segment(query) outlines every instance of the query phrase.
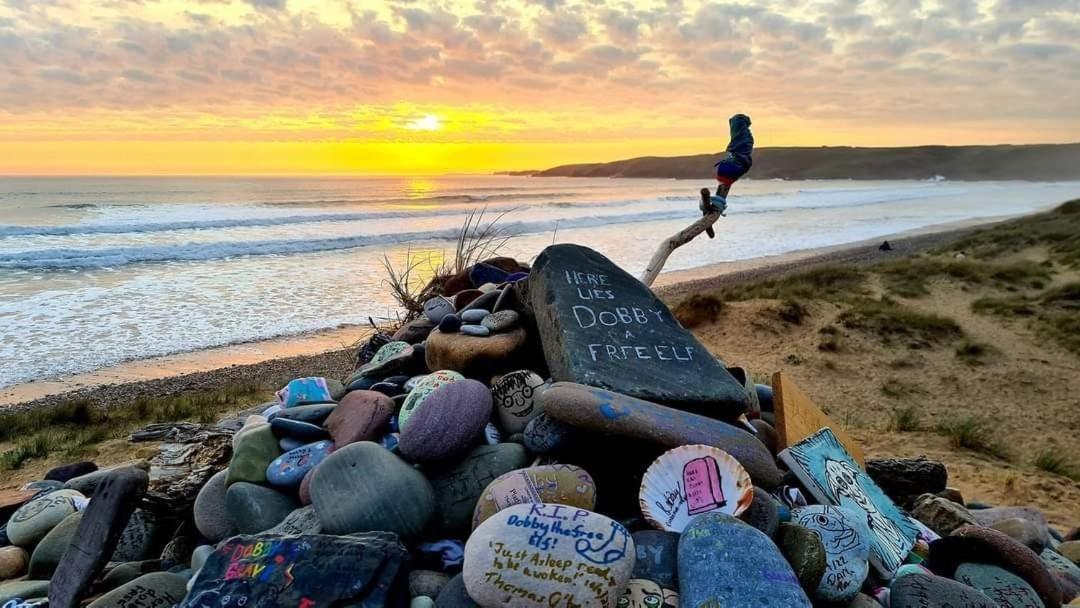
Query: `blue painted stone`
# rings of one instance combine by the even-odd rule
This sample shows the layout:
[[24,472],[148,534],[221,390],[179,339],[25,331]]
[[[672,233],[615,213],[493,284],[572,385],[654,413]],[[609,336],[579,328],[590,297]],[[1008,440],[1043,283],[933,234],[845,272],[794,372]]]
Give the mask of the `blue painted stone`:
[[306,377],[292,380],[283,388],[276,392],[276,396],[279,402],[286,408],[313,403],[333,402],[333,388],[325,377]]
[[846,602],[857,594],[869,572],[870,542],[870,532],[865,518],[850,510],[838,507],[819,505],[813,505],[792,510],[792,521],[810,530],[819,537],[826,551],[826,565],[825,574],[817,588],[816,595],[822,599],[835,602]]
[[467,335],[477,337],[485,337],[489,336],[491,332],[488,328],[481,325],[474,325],[470,324],[461,326],[461,332]]
[[470,280],[474,286],[478,287],[487,283],[500,284],[506,281],[509,273],[497,267],[483,263],[477,263],[471,270],[469,274]]
[[272,429],[276,435],[291,437],[296,439],[310,441],[315,441],[327,438],[328,434],[321,426],[301,421],[293,420],[286,418],[276,417],[269,422]]
[[460,317],[464,324],[479,324],[489,314],[489,311],[485,309],[470,309],[461,313]]
[[396,432],[385,435],[379,442],[379,444],[386,449],[394,453],[399,452],[400,433]]
[[514,283],[528,278],[529,273],[525,272],[516,272],[512,273],[506,277],[505,282],[510,283]]
[[543,413],[541,413],[527,423],[523,433],[524,446],[533,453],[544,454],[554,452],[564,445],[572,432],[572,427]]
[[483,432],[485,443],[488,445],[496,445],[502,442],[502,434],[496,425],[489,421],[484,428]]
[[324,404],[314,404],[298,406],[279,411],[268,417],[271,420],[278,418],[284,418],[319,425],[333,412],[336,407],[336,403],[328,403]]
[[678,590],[677,552],[680,535],[678,533],[658,530],[644,530],[632,534],[636,551],[636,559],[631,578],[648,580],[658,584],[665,589]]
[[697,516],[683,532],[678,545],[678,568],[680,604],[684,606],[752,606],[764,608],[811,608],[812,604],[801,587],[797,576],[772,540],[762,532],[729,515],[714,512]]
[[442,333],[455,333],[460,330],[462,323],[462,319],[455,314],[451,314],[444,317],[439,323],[438,328]]
[[299,486],[305,475],[327,457],[333,449],[333,441],[325,440],[309,444],[289,451],[273,460],[267,468],[266,477],[270,484],[287,487]]
[[284,453],[301,447],[308,444],[308,442],[289,437],[283,437],[278,441],[279,446]]
[[432,323],[439,324],[446,316],[455,313],[455,305],[445,297],[437,296],[427,300],[424,304],[424,314]]
[[988,608],[998,608],[997,604],[981,592],[967,585],[950,579],[921,572],[906,572],[902,574],[898,570],[898,576],[891,582],[889,595],[891,608],[924,608],[928,606],[939,607]]

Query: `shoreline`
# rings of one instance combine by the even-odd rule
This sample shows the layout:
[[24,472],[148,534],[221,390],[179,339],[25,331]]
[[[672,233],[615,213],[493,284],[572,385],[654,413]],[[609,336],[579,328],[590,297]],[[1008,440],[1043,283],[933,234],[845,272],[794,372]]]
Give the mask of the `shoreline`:
[[[352,345],[372,332],[367,325],[352,325],[314,332],[235,344],[127,362],[66,377],[43,379],[0,388],[0,413],[33,409],[75,399],[90,399],[108,407],[141,398],[194,390],[215,390],[239,381],[274,386],[295,377],[307,375],[347,376],[352,370]],[[789,252],[783,254],[714,264],[662,273],[652,288],[664,300],[681,298],[690,293],[719,288],[746,281],[784,276],[814,267],[840,263],[864,264],[910,256],[953,240],[972,230],[997,223],[1010,218],[985,218],[930,226],[862,241]],[[882,240],[889,240],[893,251],[881,252],[876,249]]]

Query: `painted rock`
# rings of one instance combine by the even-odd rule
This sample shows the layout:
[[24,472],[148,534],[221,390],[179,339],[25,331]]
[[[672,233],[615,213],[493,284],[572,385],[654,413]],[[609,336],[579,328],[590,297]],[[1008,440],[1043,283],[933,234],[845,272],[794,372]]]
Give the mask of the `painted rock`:
[[930,543],[930,566],[937,575],[952,576],[959,564],[966,562],[989,563],[1000,566],[1023,579],[1036,591],[1046,608],[1058,608],[1061,604],[1060,591],[1055,581],[1037,555],[1024,545],[997,530],[976,525],[959,527],[951,535]]
[[452,314],[444,317],[438,326],[439,331],[445,333],[455,333],[459,331],[463,324],[461,320],[457,315]]
[[330,534],[344,534],[377,530],[393,532],[405,538],[415,538],[427,525],[435,509],[434,493],[427,479],[418,471],[379,445],[371,442],[358,442],[337,450],[323,461],[312,474],[310,491],[313,504],[325,531]]
[[157,556],[154,552],[160,552],[160,547],[162,528],[158,518],[149,511],[142,509],[136,509],[132,514],[122,532],[113,553],[109,558],[109,562],[133,562],[147,560]]
[[488,422],[485,426],[482,432],[485,443],[489,445],[496,445],[502,442],[502,434],[498,427],[493,422]]
[[425,398],[420,408],[415,408],[401,434],[398,447],[403,457],[412,462],[430,462],[454,457],[468,450],[480,437],[491,416],[492,398],[490,391],[483,383],[467,379],[440,386]]
[[514,283],[528,278],[529,274],[528,272],[515,272],[508,275],[505,282]]
[[510,506],[488,519],[475,530],[466,543],[463,576],[468,595],[485,608],[500,606],[521,607],[574,606],[612,608],[630,577],[635,559],[635,547],[629,532],[620,524],[606,517],[587,510],[559,504],[532,503]]
[[317,425],[321,425],[330,414],[338,405],[329,403],[298,406],[282,410],[275,414],[269,417],[271,421],[276,418],[284,418]]
[[469,278],[473,285],[480,286],[489,283],[498,285],[505,282],[510,273],[497,267],[487,264],[481,262],[474,265],[469,273]]
[[632,535],[635,547],[636,557],[631,577],[618,602],[619,608],[678,608],[679,604],[677,569],[677,548],[679,537],[677,533],[654,530],[642,530]]
[[292,497],[267,487],[245,482],[238,482],[229,486],[225,499],[225,508],[231,520],[242,534],[250,534],[264,531],[277,525],[299,506]]
[[34,548],[29,564],[28,577],[32,579],[51,579],[65,552],[75,536],[83,516],[83,512],[74,512],[50,530],[40,542]]
[[469,324],[464,324],[459,328],[462,334],[473,337],[488,337],[492,332],[487,328],[481,325]]
[[474,529],[495,513],[514,505],[529,503],[552,503],[590,510],[595,507],[596,489],[593,479],[584,469],[571,465],[554,464],[531,467],[508,472],[498,477],[487,486],[476,505],[473,516]]
[[898,576],[890,586],[890,608],[925,608],[929,606],[965,608],[997,608],[997,604],[981,592],[964,584],[947,578],[924,573],[914,572]]
[[325,440],[309,444],[290,451],[283,454],[270,463],[266,472],[267,481],[274,485],[285,487],[292,487],[299,486],[305,475],[326,458],[333,449],[333,441]]
[[334,441],[336,449],[360,441],[371,441],[382,435],[396,409],[393,400],[385,395],[374,391],[357,390],[347,393],[336,408],[325,420],[324,426]]
[[471,309],[461,312],[459,315],[464,324],[478,324],[482,322],[484,318],[490,314],[489,311],[482,309]]
[[680,533],[693,518],[704,513],[717,512],[738,515],[748,508],[753,499],[753,488],[749,476],[740,464],[723,450],[705,445],[694,444],[677,447],[664,453],[651,464],[643,476],[639,492],[639,506],[645,518],[656,528]]
[[193,516],[195,524],[200,533],[210,541],[216,543],[236,533],[237,529],[228,515],[225,508],[226,481],[228,474],[228,468],[213,475],[199,491],[196,497],[193,508]]
[[306,377],[292,380],[275,394],[277,401],[287,408],[312,403],[320,403],[333,401],[333,388],[326,378],[318,377]]
[[487,485],[503,474],[528,465],[528,457],[524,449],[519,444],[507,443],[488,446],[477,446],[452,468],[429,475],[437,506],[437,523],[440,531],[449,536],[466,536],[470,528],[473,512],[479,499]]
[[423,306],[424,314],[432,323],[439,324],[448,315],[453,314],[456,310],[454,303],[442,296],[436,296],[426,301]]
[[929,494],[922,494],[916,501],[911,512],[913,517],[924,524],[939,535],[946,536],[954,530],[962,526],[976,523],[969,511],[964,506],[940,497]]
[[436,599],[436,604],[437,608],[479,608],[479,605],[469,596],[464,584],[463,576],[460,573],[450,579],[440,592]]
[[313,506],[308,505],[303,507],[296,509],[284,518],[280,523],[266,531],[267,534],[299,535],[322,534],[322,527]]
[[644,400],[673,405],[684,410],[696,410],[716,418],[733,420],[747,410],[748,398],[745,390],[695,336],[681,326],[664,303],[642,283],[597,252],[579,245],[561,244],[547,247],[539,255],[527,281],[527,292],[546,362],[554,380],[586,384]]
[[775,538],[780,524],[780,503],[763,489],[755,487],[750,507],[739,516],[742,520],[763,532],[771,538]]
[[318,441],[327,438],[328,434],[322,427],[318,425],[282,417],[279,416],[270,421],[271,428],[275,435],[291,437],[306,442]]
[[407,598],[405,584],[408,553],[393,534],[367,533],[348,536],[308,535],[296,537],[273,534],[235,537],[220,545],[207,559],[203,567],[191,583],[190,591],[178,608],[200,608],[212,605],[219,608],[241,608],[245,606],[319,607],[328,606],[403,606]]
[[90,461],[79,462],[67,464],[52,468],[45,475],[43,479],[49,481],[58,481],[62,483],[66,482],[70,479],[96,471],[98,468],[96,464]]
[[520,316],[516,311],[510,310],[503,310],[503,311],[492,313],[482,319],[481,325],[489,330],[493,334],[505,332],[515,327],[519,324]]
[[228,470],[226,481],[227,486],[237,482],[244,481],[254,483],[262,483],[266,481],[266,470],[270,463],[281,454],[277,438],[274,434],[270,424],[261,424],[238,432],[233,439],[233,454]]
[[492,392],[498,419],[503,429],[510,434],[523,432],[528,422],[542,413],[538,398],[544,386],[544,379],[530,370],[518,370],[501,376],[492,386]]
[[563,422],[542,413],[528,422],[524,430],[522,439],[527,449],[536,454],[548,454],[558,450],[566,445],[573,432],[573,428]]
[[86,498],[76,490],[65,489],[49,493],[28,502],[17,509],[8,521],[6,529],[9,540],[14,545],[26,548],[31,547],[43,538],[55,526],[86,504]]
[[30,557],[26,550],[20,547],[14,546],[7,546],[5,547],[0,547],[0,581],[6,580],[18,577],[25,573],[28,567]]
[[811,604],[794,572],[777,547],[764,533],[727,514],[712,512],[695,517],[681,535],[678,548],[678,570],[681,606],[746,606],[788,608],[802,607],[810,608]]
[[526,362],[528,347],[528,335],[524,328],[519,327],[510,331],[481,338],[457,333],[432,332],[426,344],[426,364],[429,369],[453,370],[470,377],[489,378],[497,374],[520,368]]
[[987,564],[964,563],[958,566],[955,575],[956,580],[980,591],[992,600],[1001,608],[1039,608],[1044,605],[1034,590],[1020,578],[999,567]]
[[[389,343],[380,348],[371,361],[360,368],[359,375],[371,377],[383,377],[391,375],[406,367],[413,357],[414,348],[410,342],[398,340]],[[355,379],[356,374],[350,379]]]
[[103,595],[89,604],[89,608],[170,608],[180,602],[187,593],[187,578],[170,572],[156,572],[143,575]]
[[677,410],[609,391],[572,383],[554,383],[538,397],[544,412],[575,427],[606,434],[633,438],[672,448],[689,444],[702,444],[720,448],[736,459],[749,474],[754,484],[770,491],[780,485],[782,478],[772,456],[760,441],[748,432],[717,420]]
[[841,602],[850,600],[860,589],[869,572],[870,544],[870,533],[864,517],[844,508],[820,505],[792,509],[792,522],[807,528],[821,539],[827,555],[825,576],[817,589],[816,596],[828,601]]
[[797,524],[789,523],[781,523],[778,529],[778,545],[782,553],[792,567],[804,590],[811,595],[815,595],[823,580],[827,566],[826,551],[821,539],[813,532],[806,528]]
[[439,370],[427,375],[417,382],[415,386],[409,393],[398,414],[398,424],[400,428],[404,429],[409,419],[412,415],[436,389],[448,384],[464,380],[464,376],[454,371],[448,370]]
[[1040,553],[1040,559],[1057,582],[1062,592],[1063,601],[1071,601],[1080,595],[1080,567],[1054,550],[1047,548]]

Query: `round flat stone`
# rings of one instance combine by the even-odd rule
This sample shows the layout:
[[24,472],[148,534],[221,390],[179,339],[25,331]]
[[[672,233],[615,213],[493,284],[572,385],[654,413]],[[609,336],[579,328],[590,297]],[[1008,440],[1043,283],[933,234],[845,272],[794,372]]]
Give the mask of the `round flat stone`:
[[437,608],[479,608],[479,605],[469,596],[464,584],[463,576],[460,573],[450,579],[440,592],[436,599],[436,604]]
[[461,310],[472,304],[475,300],[485,294],[477,289],[468,289],[457,293],[454,297],[454,303],[457,310]]
[[826,551],[826,566],[825,575],[815,595],[827,601],[841,602],[850,600],[860,589],[869,572],[870,542],[871,537],[865,518],[852,511],[838,507],[816,505],[792,509],[792,522],[807,528],[820,538]]
[[596,492],[595,482],[586,470],[572,465],[555,464],[538,466],[512,471],[499,476],[486,487],[476,506],[473,517],[473,525],[474,529],[490,517],[501,510],[517,504],[539,502],[558,504],[589,510],[595,508]]
[[279,436],[285,436],[304,441],[316,441],[327,438],[328,434],[322,427],[318,425],[291,419],[285,418],[279,416],[270,421],[270,425],[274,433]]
[[976,608],[998,608],[997,604],[981,592],[965,584],[947,578],[919,572],[912,572],[897,577],[890,586],[890,608],[926,608],[926,606]]
[[413,414],[436,389],[448,384],[464,380],[464,376],[457,372],[448,370],[439,370],[427,375],[418,381],[409,393],[398,413],[398,424],[401,429],[405,428],[408,420]]
[[746,523],[723,513],[711,512],[696,516],[682,534],[678,548],[678,568],[681,606],[752,606],[766,608],[811,608],[811,603],[792,568],[769,537]]
[[292,497],[267,487],[245,482],[238,482],[229,486],[225,498],[225,508],[231,520],[242,534],[252,534],[262,532],[277,525],[299,506]]
[[462,576],[468,595],[482,606],[548,607],[553,605],[610,608],[630,578],[636,555],[634,543],[628,531],[620,524],[602,515],[586,510],[559,504],[532,503],[511,506],[488,519],[475,530],[466,543]]
[[447,334],[440,331],[433,332],[426,343],[426,364],[429,369],[455,370],[470,377],[486,379],[498,374],[520,368],[528,358],[528,335],[524,328],[519,327],[510,331],[484,337],[471,336],[460,333]]
[[492,333],[501,333],[509,330],[515,327],[519,324],[520,316],[516,311],[510,310],[503,310],[503,311],[492,313],[482,319],[481,325],[486,328]]
[[480,437],[491,416],[492,408],[491,392],[485,385],[477,381],[467,379],[441,386],[428,395],[421,407],[414,410],[402,432],[398,447],[403,457],[412,462],[432,462],[457,456],[468,450]]
[[428,474],[434,491],[437,507],[437,521],[439,531],[447,535],[465,537],[468,533],[476,504],[487,485],[502,474],[528,465],[528,456],[521,445],[510,443],[476,447],[451,468]]
[[342,399],[338,406],[327,418],[323,424],[334,441],[336,449],[360,441],[371,441],[379,437],[385,430],[396,408],[392,399],[382,393],[360,390],[347,393]]
[[276,418],[284,418],[308,423],[320,426],[335,408],[338,404],[328,403],[326,404],[315,404],[292,407],[280,411],[269,417],[271,421]]
[[528,422],[542,413],[538,398],[544,386],[544,380],[537,374],[529,370],[518,370],[503,375],[492,385],[492,392],[497,415],[502,428],[509,434],[523,432]]
[[193,508],[193,515],[196,527],[203,536],[212,542],[218,542],[235,534],[237,530],[225,508],[226,480],[228,473],[228,468],[213,475],[199,491],[196,497]]
[[956,580],[980,591],[992,600],[1001,608],[1026,608],[1043,606],[1042,602],[1035,591],[1022,579],[999,567],[988,564],[965,563],[958,566],[955,575]]
[[333,382],[321,377],[306,377],[292,380],[275,394],[278,401],[286,408],[313,403],[322,403],[334,401],[335,388],[340,390],[340,383],[335,387]]
[[488,328],[481,325],[469,324],[465,324],[461,326],[460,330],[463,334],[474,337],[487,337],[492,333]]
[[303,507],[296,509],[283,519],[280,523],[266,531],[269,534],[299,535],[318,534],[322,534],[322,526],[313,506],[308,505]]
[[103,595],[90,604],[88,608],[169,608],[178,604],[183,600],[187,592],[187,578],[170,572],[156,572],[143,575]]
[[751,504],[749,508],[738,517],[763,532],[771,538],[775,538],[778,530],[780,519],[778,502],[763,489],[755,487]]
[[278,445],[282,452],[287,452],[301,447],[308,444],[308,442],[289,437],[283,437],[278,440]]
[[30,560],[28,575],[30,579],[50,579],[53,575],[76,533],[83,516],[83,512],[74,512],[50,530],[40,542],[35,547]]
[[424,314],[431,322],[438,324],[448,315],[453,314],[456,310],[454,303],[442,296],[436,296],[426,301],[423,306]]
[[26,572],[29,562],[30,557],[26,550],[20,547],[14,546],[8,546],[0,548],[0,581],[15,578],[20,576]]
[[396,340],[381,347],[371,361],[360,368],[359,373],[365,376],[382,377],[397,373],[407,365],[413,356],[414,349],[410,341]]
[[452,314],[444,317],[438,326],[439,331],[445,333],[455,333],[459,331],[463,324],[461,318],[454,314]]
[[482,322],[484,318],[490,314],[489,310],[481,309],[469,309],[460,313],[459,316],[464,324],[478,324]]
[[464,308],[459,308],[460,311],[469,310],[482,310],[490,312],[503,292],[500,290],[496,290],[482,291],[481,295],[477,297]]
[[5,605],[10,601],[15,599],[22,600],[38,599],[47,597],[49,586],[49,580],[24,580],[20,581],[12,581],[0,583],[0,605]]
[[435,499],[431,486],[421,473],[379,445],[371,442],[358,442],[337,450],[323,461],[312,473],[310,492],[313,504],[326,533],[339,534],[382,530],[396,533],[405,538],[415,538],[426,526],[434,513]]
[[410,572],[408,578],[408,588],[410,597],[414,598],[424,596],[431,598],[437,597],[450,578],[447,574],[437,571],[417,569]]
[[267,481],[273,485],[285,487],[294,487],[299,486],[305,475],[325,459],[333,449],[333,441],[325,440],[309,444],[284,453],[269,464],[266,474]]
[[29,501],[16,510],[8,521],[6,529],[8,537],[12,544],[26,548],[34,545],[43,538],[54,527],[70,515],[79,510],[86,500],[80,492],[68,489],[53,492]]

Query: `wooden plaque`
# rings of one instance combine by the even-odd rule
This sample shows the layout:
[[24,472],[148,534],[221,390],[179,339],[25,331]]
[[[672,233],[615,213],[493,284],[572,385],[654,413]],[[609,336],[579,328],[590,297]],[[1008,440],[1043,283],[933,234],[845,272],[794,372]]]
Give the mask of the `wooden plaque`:
[[777,371],[772,380],[774,395],[774,408],[778,438],[778,449],[783,450],[799,442],[824,428],[830,428],[835,436],[858,464],[865,469],[865,459],[862,449],[842,427],[831,419],[800,390],[791,378]]

